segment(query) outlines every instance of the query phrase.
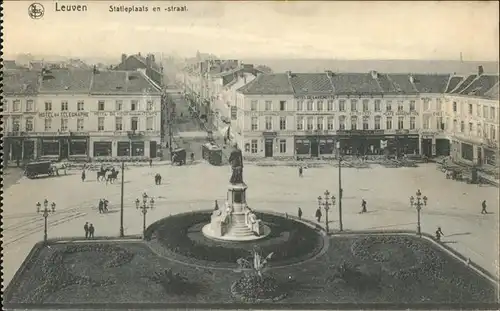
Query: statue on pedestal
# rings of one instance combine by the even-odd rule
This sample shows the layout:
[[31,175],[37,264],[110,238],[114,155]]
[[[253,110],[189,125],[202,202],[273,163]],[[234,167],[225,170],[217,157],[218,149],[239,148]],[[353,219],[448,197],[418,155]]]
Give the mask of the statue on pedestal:
[[235,143],[229,157],[229,162],[231,165],[232,170],[232,174],[230,179],[230,183],[234,185],[235,184],[239,184],[243,183],[243,158],[241,149],[239,149],[236,143]]

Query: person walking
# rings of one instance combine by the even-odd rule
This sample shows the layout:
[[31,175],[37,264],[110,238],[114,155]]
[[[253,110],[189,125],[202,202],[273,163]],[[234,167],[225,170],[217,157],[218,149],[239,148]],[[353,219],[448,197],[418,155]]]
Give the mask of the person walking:
[[92,223],[91,225],[90,223],[89,228],[89,238],[94,238],[94,235],[95,229]]
[[89,236],[89,226],[87,221],[84,226],[85,236],[86,240]]
[[303,167],[301,166],[300,165],[298,170],[299,174],[299,177],[303,177]]
[[82,170],[81,178],[82,182],[85,182],[86,176],[85,169]]
[[438,227],[435,233],[436,240],[439,241],[440,241],[442,235],[443,237],[444,235],[444,234],[441,229],[441,227]]
[[160,174],[158,174],[158,185],[161,185],[161,182],[162,178]]
[[107,199],[103,199],[103,210],[104,212],[108,212],[108,207],[109,201]]
[[149,166],[152,167],[152,161],[153,161],[151,157],[149,160]]
[[158,172],[154,177],[155,181],[155,185],[158,185],[158,174],[159,176]]
[[481,215],[482,214],[488,214],[487,210],[486,209],[487,207],[486,200],[483,200],[482,205]]
[[319,207],[316,211],[315,216],[316,217],[318,222],[321,222],[322,213],[320,208]]
[[303,213],[300,207],[298,209],[298,218],[301,219]]
[[363,198],[361,203],[362,209],[360,213],[366,213],[367,211],[366,204],[367,204],[365,200]]
[[99,213],[103,213],[103,208],[104,204],[103,199],[100,199],[98,206]]

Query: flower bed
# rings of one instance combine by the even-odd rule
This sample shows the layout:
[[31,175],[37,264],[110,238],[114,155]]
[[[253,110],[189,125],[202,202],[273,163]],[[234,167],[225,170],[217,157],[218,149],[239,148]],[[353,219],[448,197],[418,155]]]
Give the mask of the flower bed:
[[236,297],[246,302],[275,302],[284,299],[286,296],[286,292],[283,285],[278,282],[274,277],[267,275],[260,277],[257,275],[245,275],[231,285],[231,293]]

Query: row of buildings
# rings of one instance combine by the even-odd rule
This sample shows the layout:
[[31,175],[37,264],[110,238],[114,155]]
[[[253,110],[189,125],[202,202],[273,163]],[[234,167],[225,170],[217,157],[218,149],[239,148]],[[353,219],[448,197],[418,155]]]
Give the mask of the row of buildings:
[[3,88],[4,154],[7,161],[29,160],[38,158],[67,159],[114,157],[128,157],[143,158],[156,157],[161,143],[162,101],[162,85],[161,76],[152,76],[150,71],[162,73],[150,64],[151,58],[141,59],[139,55],[130,57],[125,56],[119,66],[126,67],[127,63],[138,59],[144,63],[140,68],[115,68],[114,70],[70,68],[54,68],[48,69],[45,65],[37,69],[5,69],[3,73]]
[[229,127],[227,135],[240,145],[246,158],[335,157],[339,147],[342,154],[364,155],[371,154],[418,154],[430,156],[451,155],[454,159],[468,164],[495,165],[498,157],[498,112],[499,108],[498,85],[499,76],[485,74],[480,66],[476,73],[467,75],[447,74],[387,74],[374,71],[363,73],[339,73],[328,71],[321,73],[297,73],[291,72],[264,74],[236,61],[220,61],[208,60],[188,67],[178,79],[184,86],[188,96],[200,105],[208,115],[223,116]]

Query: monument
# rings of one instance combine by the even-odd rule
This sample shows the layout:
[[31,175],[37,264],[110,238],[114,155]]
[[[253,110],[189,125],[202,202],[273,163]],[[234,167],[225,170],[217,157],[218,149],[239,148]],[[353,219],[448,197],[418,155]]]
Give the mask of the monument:
[[270,228],[262,223],[248,206],[246,202],[246,191],[248,187],[243,180],[243,159],[242,152],[235,143],[229,158],[232,172],[230,177],[225,207],[214,210],[211,216],[211,222],[203,227],[202,231],[205,236],[214,239],[226,241],[251,241],[261,239],[267,236],[270,232]]

